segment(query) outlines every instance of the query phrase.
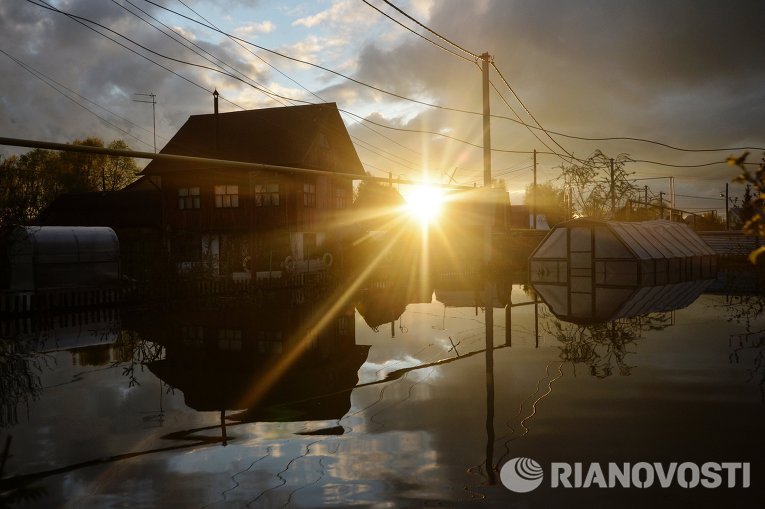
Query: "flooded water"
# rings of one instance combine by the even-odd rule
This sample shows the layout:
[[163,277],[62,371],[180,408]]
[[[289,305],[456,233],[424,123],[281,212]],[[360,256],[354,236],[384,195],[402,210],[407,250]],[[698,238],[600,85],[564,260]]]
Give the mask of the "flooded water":
[[[562,321],[527,286],[515,285],[503,292],[493,312],[493,339],[487,344],[484,309],[476,305],[477,292],[454,289],[428,289],[415,296],[387,289],[358,290],[349,301],[339,297],[344,289],[269,293],[250,299],[231,299],[83,313],[3,323],[1,445],[3,452],[2,504],[9,507],[413,507],[451,507],[760,506],[764,489],[763,463],[765,298],[757,295],[728,295],[704,284],[641,296],[643,304],[611,305],[613,319],[595,323]],[[659,463],[749,462],[748,488],[739,470],[734,487],[684,487],[678,481],[663,489],[657,481],[645,488],[616,486],[552,487],[548,481],[529,493],[516,493],[504,485],[500,467],[518,456],[536,460],[549,478],[554,462],[587,465]]]

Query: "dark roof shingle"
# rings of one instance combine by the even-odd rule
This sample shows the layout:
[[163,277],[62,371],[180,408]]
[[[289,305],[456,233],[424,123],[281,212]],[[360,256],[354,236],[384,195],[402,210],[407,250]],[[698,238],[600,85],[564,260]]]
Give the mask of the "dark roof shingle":
[[[335,103],[327,103],[221,113],[217,115],[217,136],[216,134],[216,114],[192,115],[161,151],[161,153],[215,158],[256,163],[326,170],[363,175],[363,168]],[[149,174],[205,168],[186,164],[156,160],[146,166],[143,174]],[[323,162],[311,162],[307,155],[322,133],[335,156]]]

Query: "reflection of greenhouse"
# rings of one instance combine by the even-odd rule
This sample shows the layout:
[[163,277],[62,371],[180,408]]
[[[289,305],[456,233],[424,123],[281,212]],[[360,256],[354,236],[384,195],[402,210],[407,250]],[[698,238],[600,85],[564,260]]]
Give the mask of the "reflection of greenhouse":
[[706,287],[704,280],[713,279],[716,269],[716,254],[696,234],[683,224],[660,221],[637,223],[609,222],[585,219],[576,219],[559,225],[552,230],[532,254],[529,263],[530,280],[539,294],[558,317],[573,321],[606,320],[622,316],[633,316],[647,312],[681,308],[692,302]]

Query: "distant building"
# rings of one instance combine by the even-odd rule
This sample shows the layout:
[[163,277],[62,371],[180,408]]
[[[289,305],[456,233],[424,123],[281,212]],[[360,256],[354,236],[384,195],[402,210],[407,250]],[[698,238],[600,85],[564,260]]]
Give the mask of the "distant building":
[[191,116],[160,153],[175,154],[329,171],[325,174],[307,174],[233,168],[217,168],[213,166],[153,160],[142,173],[160,189],[162,211],[171,259],[181,272],[202,271],[216,275],[258,271],[276,271],[298,267],[311,259],[322,259],[325,265],[331,264],[336,253],[335,240],[340,217],[351,206],[353,197],[352,179],[331,173],[364,175],[363,168],[335,104],[329,103]]

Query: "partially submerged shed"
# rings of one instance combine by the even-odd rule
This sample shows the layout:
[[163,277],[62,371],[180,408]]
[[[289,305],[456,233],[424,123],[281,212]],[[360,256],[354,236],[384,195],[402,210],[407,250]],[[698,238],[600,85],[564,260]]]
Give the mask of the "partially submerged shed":
[[544,300],[557,309],[556,314],[576,318],[593,317],[595,310],[610,307],[606,304],[615,297],[614,290],[633,290],[638,287],[650,287],[713,278],[716,272],[717,257],[714,251],[686,225],[669,221],[627,222],[615,222],[587,219],[576,219],[556,225],[529,257],[529,274],[531,282],[543,295]]

